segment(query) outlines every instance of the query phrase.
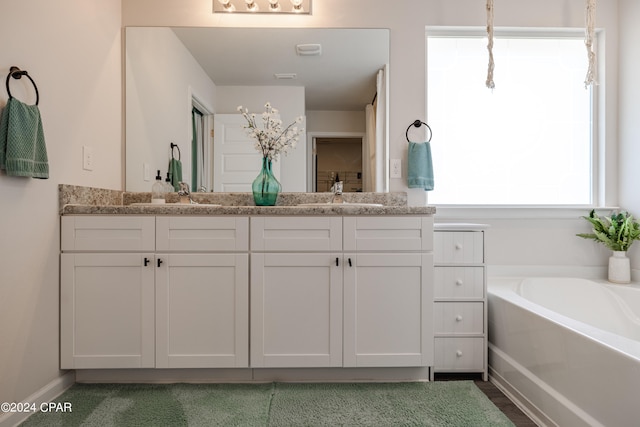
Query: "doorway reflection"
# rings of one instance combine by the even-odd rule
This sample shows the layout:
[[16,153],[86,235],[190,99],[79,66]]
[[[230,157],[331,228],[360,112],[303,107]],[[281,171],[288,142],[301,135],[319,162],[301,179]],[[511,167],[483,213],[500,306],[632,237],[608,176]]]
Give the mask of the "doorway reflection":
[[317,137],[314,141],[314,164],[315,168],[314,185],[314,191],[319,192],[329,192],[335,181],[343,181],[343,192],[363,192],[363,137]]

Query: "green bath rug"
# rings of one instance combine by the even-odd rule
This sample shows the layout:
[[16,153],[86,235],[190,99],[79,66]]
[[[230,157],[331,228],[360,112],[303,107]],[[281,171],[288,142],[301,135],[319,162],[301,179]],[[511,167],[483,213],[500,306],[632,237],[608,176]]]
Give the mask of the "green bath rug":
[[290,383],[244,384],[76,384],[58,398],[55,402],[69,402],[73,408],[71,412],[38,413],[26,420],[22,426],[100,426],[108,427],[151,426],[155,427],[204,426],[288,427],[317,426],[417,426],[496,427],[513,425],[471,381],[444,381],[424,383]]

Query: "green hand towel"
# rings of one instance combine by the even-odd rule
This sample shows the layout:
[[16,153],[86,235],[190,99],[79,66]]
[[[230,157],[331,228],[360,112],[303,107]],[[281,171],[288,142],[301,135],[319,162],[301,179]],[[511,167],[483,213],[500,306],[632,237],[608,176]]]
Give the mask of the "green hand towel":
[[49,175],[48,159],[40,113],[37,105],[27,105],[13,97],[8,100],[0,119],[0,169],[6,170],[7,175],[47,179]]
[[176,192],[180,190],[179,182],[182,181],[182,165],[180,160],[172,158],[169,164],[169,171],[171,182]]
[[409,142],[408,159],[408,188],[422,188],[426,191],[430,191],[434,189],[434,180],[430,142],[425,142],[421,143]]

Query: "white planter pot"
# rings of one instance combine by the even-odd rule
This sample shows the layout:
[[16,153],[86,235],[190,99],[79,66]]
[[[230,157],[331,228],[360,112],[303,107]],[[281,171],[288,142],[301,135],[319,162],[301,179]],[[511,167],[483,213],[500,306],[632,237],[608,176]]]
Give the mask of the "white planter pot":
[[608,280],[613,283],[624,284],[630,283],[630,260],[626,255],[626,251],[613,251],[613,255],[609,259],[608,276]]

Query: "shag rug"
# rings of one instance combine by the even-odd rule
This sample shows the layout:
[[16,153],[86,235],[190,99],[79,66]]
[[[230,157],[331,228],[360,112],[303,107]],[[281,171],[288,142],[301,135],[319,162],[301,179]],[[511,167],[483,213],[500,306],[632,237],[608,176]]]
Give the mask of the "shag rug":
[[514,426],[471,381],[445,381],[422,383],[302,383],[234,384],[75,384],[55,401],[71,403],[71,411],[38,413],[26,420],[21,426],[151,426],[155,427],[168,426],[296,426],[435,426],[483,427]]

